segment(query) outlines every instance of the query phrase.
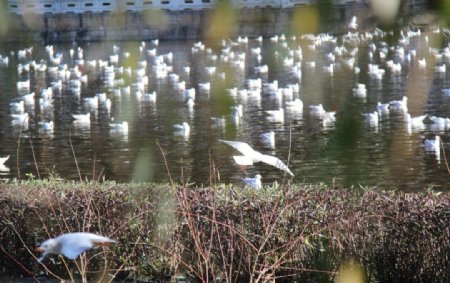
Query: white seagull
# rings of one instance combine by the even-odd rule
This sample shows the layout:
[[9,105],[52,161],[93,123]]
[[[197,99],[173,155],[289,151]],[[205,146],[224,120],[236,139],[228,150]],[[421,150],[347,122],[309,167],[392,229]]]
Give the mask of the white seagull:
[[322,104],[318,104],[320,105],[310,105],[309,107],[310,111],[310,115],[321,119],[322,118],[323,118],[325,111]]
[[91,233],[81,232],[74,233],[70,233],[64,234],[55,238],[44,241],[36,250],[38,252],[42,252],[42,256],[38,259],[40,263],[47,255],[52,254],[61,254],[70,259],[75,259],[82,253],[93,248],[95,244],[96,245],[103,246],[108,246],[113,243],[116,243],[116,241],[109,238]]
[[256,174],[254,178],[250,178],[248,177],[243,179],[243,182],[246,184],[244,185],[255,189],[260,189],[262,187],[262,183],[261,180],[262,176],[260,174]]
[[10,157],[10,155],[9,155],[5,157],[0,157],[0,172],[8,172],[10,171],[9,167],[6,166],[5,163]]
[[190,134],[190,127],[188,123],[186,122],[181,123],[183,124],[176,124],[173,126],[175,130],[175,135],[181,136],[185,138],[188,138]]
[[390,103],[384,103],[378,102],[377,105],[377,111],[380,116],[382,115],[389,114],[389,109]]
[[275,132],[273,131],[269,131],[271,132],[262,133],[261,136],[262,143],[267,147],[271,149],[275,149]]
[[403,96],[401,100],[394,100],[389,102],[389,109],[393,110],[394,111],[408,113],[407,100],[409,99],[405,96]]
[[358,28],[357,17],[355,16],[353,16],[351,20],[347,26],[348,28],[352,30],[356,30]]
[[325,127],[333,127],[335,125],[336,119],[336,112],[329,112],[325,111],[323,117],[322,121],[322,125]]
[[419,131],[424,129],[425,127],[424,120],[429,116],[427,115],[423,115],[415,117],[411,117],[410,113],[405,114],[405,118],[407,126],[408,133],[410,133],[414,130],[415,131]]
[[5,162],[10,158],[10,155],[9,155],[5,157],[0,157],[0,166],[4,166]]
[[128,122],[124,121],[121,123],[111,123],[109,124],[110,128],[110,132],[118,133],[122,133],[127,134],[128,132]]
[[432,154],[434,153],[436,159],[440,164],[440,146],[442,141],[438,135],[437,135],[433,138],[435,139],[424,139],[423,143],[424,145],[425,152]]
[[270,116],[267,116],[267,120],[270,122],[275,123],[284,123],[284,110],[285,109],[281,108],[277,110],[268,110],[264,111]]
[[88,112],[89,113],[81,114],[72,114],[73,119],[74,117],[74,122],[85,123],[89,123],[91,122],[90,117],[90,113]]
[[295,176],[288,167],[288,166],[284,164],[281,160],[276,157],[269,155],[263,154],[259,152],[254,150],[251,146],[244,142],[234,141],[218,140],[225,143],[233,147],[244,155],[238,156],[232,156],[237,164],[242,166],[253,165],[253,163],[262,162],[266,163],[286,172],[292,176]]
[[376,111],[372,111],[374,112],[364,113],[362,114],[366,123],[370,126],[375,127],[377,127],[379,124],[379,119],[378,112]]
[[424,145],[425,151],[430,152],[435,152],[437,155],[440,154],[440,138],[437,134],[434,138],[435,139],[424,139],[423,144],[424,142]]

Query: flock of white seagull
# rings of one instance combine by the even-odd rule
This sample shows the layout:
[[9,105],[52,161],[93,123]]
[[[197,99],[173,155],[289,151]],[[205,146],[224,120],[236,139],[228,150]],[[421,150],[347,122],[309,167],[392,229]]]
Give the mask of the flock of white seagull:
[[[45,46],[45,58],[35,58],[32,47],[0,56],[0,66],[8,66],[11,56],[18,56],[17,70],[19,79],[17,86],[18,95],[10,101],[11,125],[23,131],[36,124],[40,133],[51,134],[55,128],[52,113],[55,106],[54,101],[56,97],[63,99],[67,96],[77,97],[84,105],[85,113],[71,113],[74,127],[89,128],[99,109],[110,115],[109,132],[128,136],[128,121],[115,122],[111,114],[115,102],[130,96],[138,102],[156,104],[159,95],[150,83],[151,79],[167,80],[176,96],[184,103],[184,108],[192,114],[198,97],[208,97],[218,81],[224,81],[234,74],[234,79],[245,78],[244,83],[227,89],[227,93],[236,103],[230,110],[230,117],[211,117],[213,127],[223,127],[229,120],[238,126],[246,114],[248,101],[259,106],[263,97],[275,102],[278,108],[265,111],[267,121],[276,124],[285,124],[287,118],[294,120],[303,115],[304,107],[301,96],[302,74],[304,67],[331,75],[345,68],[357,74],[365,69],[372,80],[382,80],[385,75],[395,76],[403,73],[405,65],[414,65],[421,69],[427,69],[427,57],[418,58],[413,42],[418,38],[428,38],[418,30],[403,29],[396,45],[390,46],[383,40],[387,32],[376,29],[369,31],[358,31],[357,19],[353,18],[349,25],[349,33],[337,37],[327,34],[292,36],[279,35],[266,39],[274,46],[276,62],[289,74],[289,82],[282,86],[277,80],[267,81],[267,75],[271,70],[264,60],[263,37],[250,38],[244,37],[222,40],[220,50],[213,50],[201,42],[192,43],[191,50],[192,58],[202,58],[206,65],[199,75],[205,79],[195,85],[190,80],[191,66],[185,66],[179,70],[174,70],[174,52],[160,53],[158,40],[141,43],[135,51],[122,50],[116,45],[112,47],[112,52],[102,59],[86,59],[82,47],[70,49],[69,54],[55,51],[55,47],[51,45]],[[404,115],[405,126],[408,132],[429,130],[440,132],[450,128],[450,118],[427,115],[412,117],[408,112],[408,98],[404,95],[400,100],[380,101],[371,112],[362,113],[361,117],[370,128],[377,129],[381,121],[393,113]],[[292,171],[279,158],[256,151],[248,144],[241,141],[220,141],[241,152],[242,156],[233,156],[239,166],[249,166],[256,162],[268,163],[293,177]],[[337,119],[336,112],[326,110],[322,104],[306,106],[307,112],[326,128],[333,126]],[[445,74],[447,64],[450,60],[450,46],[438,49],[428,46],[429,53],[437,63],[434,68],[434,72]],[[325,45],[333,48],[319,62],[325,62],[321,69],[316,67],[316,60],[304,57],[305,48],[310,53]],[[100,76],[105,91],[91,96],[84,95],[83,91],[94,79],[92,74]],[[424,139],[424,149],[440,157],[441,138],[437,135],[431,139]],[[191,134],[189,120],[173,125],[174,134],[188,139]],[[276,137],[274,131],[261,133],[261,142],[269,148],[275,148]],[[365,84],[356,83],[353,89],[353,96],[364,99],[371,94]],[[257,174],[254,178],[245,178],[245,183],[254,188],[261,188],[261,175]],[[46,77],[49,85],[37,88],[31,84],[31,78]],[[358,53],[364,50],[369,61],[367,67],[358,65]],[[120,64],[133,57],[139,58],[133,67]],[[6,171],[8,156],[0,159],[0,170]],[[450,96],[450,89],[442,89],[442,96]],[[256,67],[248,70],[249,62],[256,63]],[[35,117],[36,107],[42,115]],[[442,33],[446,31],[436,30],[431,33]],[[31,117],[35,123],[30,123]]]
[[[74,126],[88,127],[95,117],[92,113],[100,108],[110,113],[114,99],[132,95],[137,100],[155,104],[159,95],[154,91],[150,92],[149,77],[163,80],[168,79],[175,92],[179,94],[187,109],[192,112],[198,96],[211,91],[213,80],[205,81],[195,86],[188,81],[190,67],[184,67],[179,74],[175,72],[172,64],[175,59],[173,53],[158,54],[158,40],[147,43],[142,42],[139,47],[139,54],[143,59],[137,62],[137,68],[121,66],[120,61],[132,55],[115,46],[107,59],[85,60],[82,48],[71,49],[69,53],[72,65],[64,63],[63,54],[54,51],[54,46],[45,46],[46,58],[36,62],[32,47],[0,57],[0,66],[8,66],[10,56],[18,56],[19,62],[17,69],[20,79],[17,83],[18,96],[10,102],[11,125],[22,130],[28,129],[30,117],[37,106],[42,114],[52,110],[56,95],[72,95],[82,99],[86,109],[86,113],[72,113]],[[388,73],[393,76],[402,73],[404,64],[413,64],[422,69],[428,68],[426,57],[418,58],[415,50],[410,44],[413,39],[422,36],[420,31],[403,30],[396,46],[390,46],[382,40],[385,32],[376,29],[369,32],[358,32],[355,17],[349,25],[350,31],[339,38],[326,34],[294,36],[273,36],[269,40],[278,47],[276,56],[283,67],[290,72],[291,82],[281,87],[277,81],[263,82],[262,76],[270,72],[268,65],[263,64],[262,38],[239,37],[235,40],[223,40],[220,51],[214,51],[201,42],[193,43],[191,51],[194,56],[202,55],[210,63],[203,70],[206,77],[216,77],[222,79],[229,75],[218,66],[227,65],[239,75],[245,73],[247,63],[250,59],[260,64],[252,72],[258,77],[245,79],[245,87],[228,88],[228,93],[236,102],[230,111],[231,118],[213,117],[214,125],[220,127],[229,120],[237,124],[246,113],[245,102],[250,100],[258,102],[263,95],[279,102],[280,108],[266,111],[267,120],[272,123],[284,123],[288,113],[292,117],[303,114],[304,108],[301,98],[302,68],[315,68],[315,60],[304,61],[302,48],[296,42],[300,40],[307,42],[306,48],[312,51],[326,43],[335,47],[323,58],[327,64],[321,71],[330,75],[342,68],[347,68],[358,74],[361,70],[356,58],[360,46],[366,45],[369,60],[367,71],[372,80],[380,80]],[[377,128],[381,120],[394,112],[403,116],[407,132],[430,130],[439,133],[450,128],[450,118],[427,115],[412,117],[408,112],[408,98],[404,96],[398,100],[379,102],[372,111],[361,115],[369,127]],[[70,259],[74,259],[96,245],[107,245],[117,242],[106,237],[88,233],[79,232],[65,234],[42,243],[35,251],[42,252],[41,261],[49,254],[61,254]],[[245,142],[221,140],[219,141],[234,148],[242,154],[232,157],[239,166],[248,166],[261,161],[294,176],[286,164],[276,157],[258,152]],[[93,79],[88,77],[90,70],[100,70],[106,91],[91,97],[83,97],[81,89]],[[335,112],[327,111],[320,105],[308,105],[308,113],[325,127],[332,126],[336,120]],[[429,53],[437,63],[433,70],[437,73],[445,73],[447,64],[450,60],[450,45],[440,49],[429,47]],[[424,149],[439,156],[441,144],[439,134],[431,139],[424,139]],[[50,79],[50,85],[33,91],[30,81],[32,75],[47,75]],[[51,133],[54,128],[54,122],[45,118],[50,116],[42,115],[38,123],[40,132]],[[174,125],[174,132],[186,139],[190,134],[190,124],[185,121]],[[117,123],[109,123],[110,131],[126,135],[128,131],[127,120]],[[275,148],[275,132],[261,133],[262,142],[269,148]],[[367,98],[368,92],[365,84],[357,83],[353,89],[353,95],[362,99]],[[244,178],[245,185],[255,188],[261,188],[261,174],[256,174],[255,178]],[[0,158],[0,170],[7,170],[8,156]],[[442,89],[442,96],[450,96],[450,89]],[[252,48],[246,48],[251,40],[254,44]],[[443,33],[441,29],[432,33]],[[393,59],[386,60],[391,53]]]

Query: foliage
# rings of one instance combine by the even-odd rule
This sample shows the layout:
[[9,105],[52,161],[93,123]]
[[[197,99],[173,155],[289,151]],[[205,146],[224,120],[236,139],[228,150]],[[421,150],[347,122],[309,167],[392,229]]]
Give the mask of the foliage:
[[34,180],[0,185],[0,234],[2,245],[0,256],[0,274],[31,276],[43,270],[51,277],[68,278],[73,262],[56,256],[46,259],[43,266],[36,261],[32,249],[45,239],[69,231],[91,231],[117,239],[119,243],[98,254],[99,250],[90,251],[84,268],[79,268],[80,275],[87,279],[95,277],[94,271],[102,271],[111,274],[112,278],[127,278],[165,281],[181,274],[200,281],[251,282],[265,282],[275,279],[279,282],[296,280],[303,282],[309,280],[324,282],[336,280],[340,267],[353,266],[369,281],[386,282],[450,282],[450,196],[429,191],[418,193],[382,192],[373,190],[328,188],[320,185],[286,185],[267,187],[258,191],[226,186],[195,188],[183,186],[172,187],[168,185],[66,182],[57,180]]

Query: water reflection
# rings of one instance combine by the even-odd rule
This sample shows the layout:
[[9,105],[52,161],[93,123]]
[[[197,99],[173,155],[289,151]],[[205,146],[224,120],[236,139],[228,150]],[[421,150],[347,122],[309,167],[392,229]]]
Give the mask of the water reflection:
[[[9,57],[9,62],[0,68],[0,123],[1,139],[0,156],[12,155],[1,170],[2,178],[25,177],[27,173],[43,177],[55,171],[67,179],[97,179],[103,177],[120,181],[167,181],[171,178],[185,182],[208,183],[212,177],[223,182],[241,183],[243,176],[261,174],[263,183],[283,180],[283,173],[270,166],[258,164],[243,171],[233,161],[234,150],[220,143],[219,139],[244,141],[265,154],[275,155],[289,164],[297,182],[319,182],[415,190],[433,185],[439,189],[447,189],[448,174],[444,150],[426,150],[423,141],[439,135],[445,150],[448,137],[449,98],[444,89],[449,88],[446,68],[450,61],[446,49],[434,47],[432,38],[445,38],[446,31],[417,32],[405,30],[396,35],[377,30],[372,32],[351,33],[336,37],[327,35],[290,37],[283,37],[225,40],[212,49],[199,42],[150,42],[90,43],[85,45],[25,46],[6,44],[0,45],[0,55]],[[262,134],[273,133],[274,141],[262,140]],[[427,114],[420,122],[418,117]]]

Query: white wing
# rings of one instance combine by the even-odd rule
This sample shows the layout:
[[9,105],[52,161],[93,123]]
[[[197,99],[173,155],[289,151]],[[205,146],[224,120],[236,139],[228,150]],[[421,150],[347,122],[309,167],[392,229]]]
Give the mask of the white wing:
[[262,154],[260,161],[264,162],[286,172],[292,176],[294,176],[294,175],[288,167],[288,166],[284,164],[281,160],[276,157]]
[[82,240],[72,239],[69,241],[65,241],[63,245],[62,244],[61,252],[64,256],[70,259],[74,259],[76,258],[82,253],[92,248],[94,243],[89,240],[85,239]]
[[253,165],[253,160],[250,158],[246,156],[233,156],[234,159],[237,164],[241,166],[248,166]]
[[250,161],[254,162],[262,162],[266,163],[286,172],[292,176],[295,176],[290,170],[281,160],[274,156],[266,155],[254,150],[251,146],[244,142],[234,141],[218,140],[225,143],[233,147],[245,156],[234,156],[235,162],[240,165],[251,165]]
[[233,147],[241,153],[246,156],[250,156],[255,153],[254,152],[253,148],[251,146],[244,142],[234,141],[218,140],[225,143]]
[[106,243],[114,243],[117,241],[102,236],[91,233],[77,232],[79,233],[71,233],[65,234],[55,239],[61,242],[61,253],[65,256],[70,259],[74,259],[84,252],[94,247],[95,242],[99,244]]
[[91,241],[95,244],[96,243],[102,244],[103,243],[116,243],[117,241],[111,239],[107,237],[106,237],[91,233],[80,233],[83,234]]

